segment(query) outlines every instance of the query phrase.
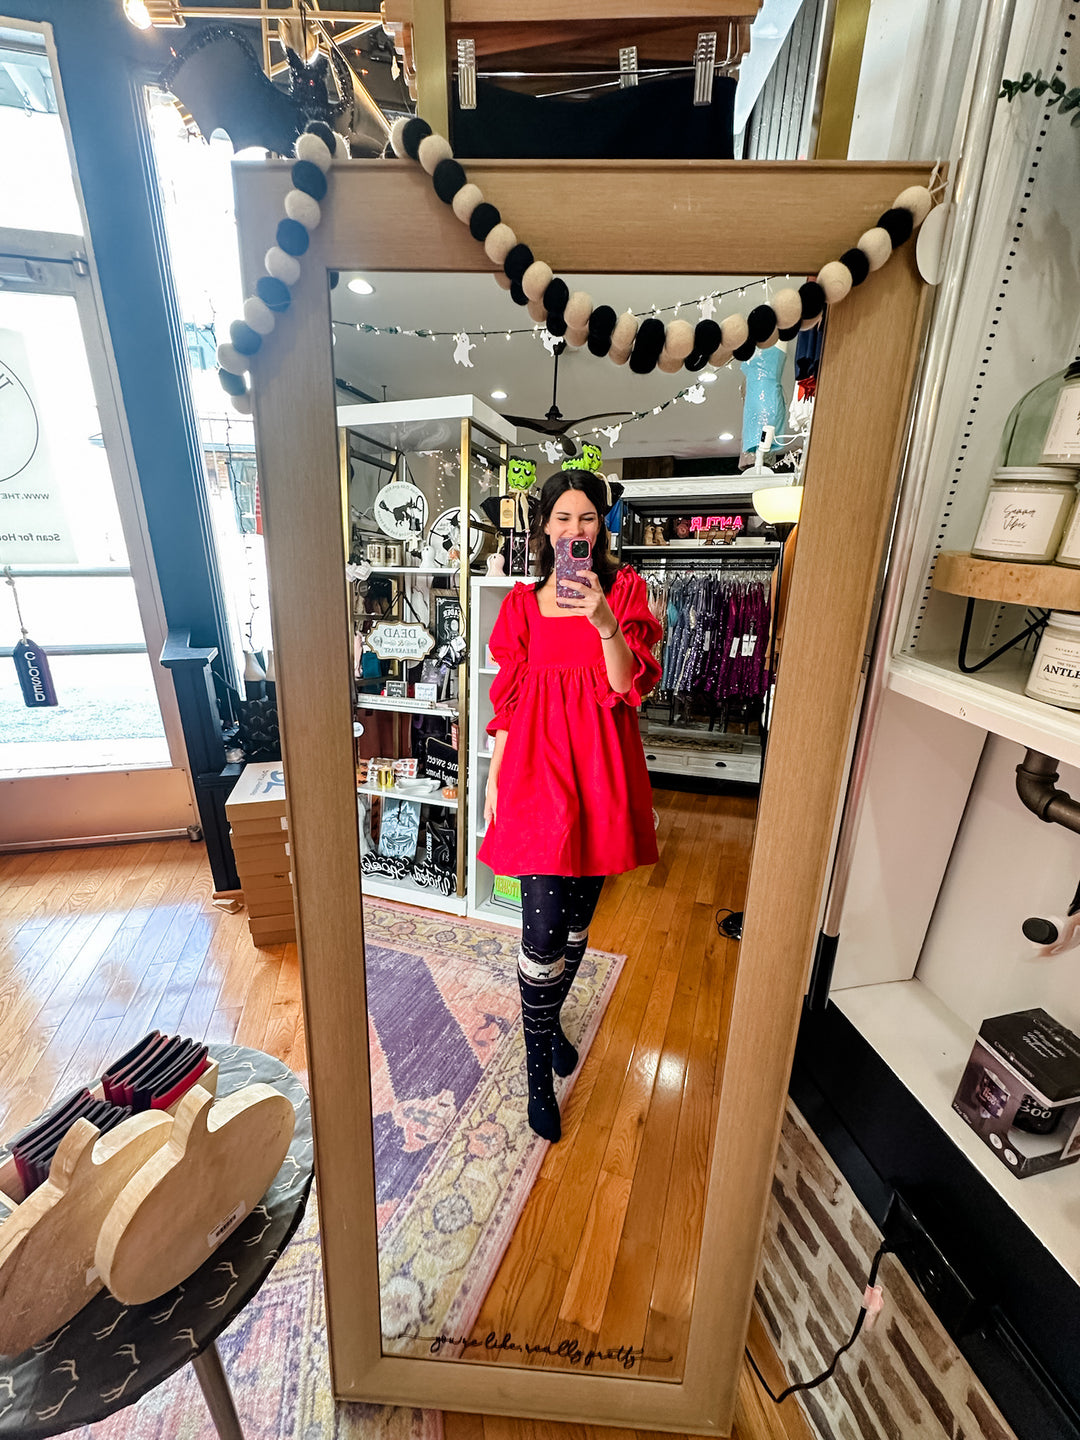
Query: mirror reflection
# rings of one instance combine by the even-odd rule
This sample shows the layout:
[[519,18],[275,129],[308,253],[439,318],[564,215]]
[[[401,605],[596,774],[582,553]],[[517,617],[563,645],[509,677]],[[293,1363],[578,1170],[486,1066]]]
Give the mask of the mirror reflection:
[[[643,375],[548,336],[484,275],[340,274],[331,300],[355,659],[354,715],[384,1348],[387,1353],[681,1380],[761,768],[778,663],[821,340],[816,330],[737,359]],[[697,320],[747,310],[769,298],[762,276],[590,276],[567,280],[621,311]]]

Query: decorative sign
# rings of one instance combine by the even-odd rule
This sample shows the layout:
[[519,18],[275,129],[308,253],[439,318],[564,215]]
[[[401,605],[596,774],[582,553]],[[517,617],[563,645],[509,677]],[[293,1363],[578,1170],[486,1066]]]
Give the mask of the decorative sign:
[[433,647],[435,642],[428,629],[415,622],[378,621],[365,638],[366,644],[380,660],[421,660]]
[[457,747],[448,744],[433,737],[428,737],[425,749],[425,774],[440,781],[440,787],[457,786],[459,775]]
[[388,680],[384,683],[383,690],[384,697],[403,699],[407,698],[408,694],[408,687],[405,681]]
[[374,506],[374,517],[380,530],[391,539],[402,541],[421,534],[426,523],[428,511],[427,499],[417,486],[408,481],[393,481],[384,486],[377,494]]
[[438,685],[434,683],[418,682],[414,686],[414,698],[419,702],[436,703],[438,699]]
[[59,475],[55,472],[42,431],[26,347],[20,332],[0,329],[0,564],[72,563],[78,558],[62,499]]

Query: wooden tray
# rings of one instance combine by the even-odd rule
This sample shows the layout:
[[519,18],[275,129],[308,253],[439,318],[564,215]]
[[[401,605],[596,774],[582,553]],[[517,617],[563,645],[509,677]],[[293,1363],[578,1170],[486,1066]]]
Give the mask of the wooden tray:
[[942,552],[938,557],[931,583],[934,589],[967,597],[1037,608],[1080,612],[1080,569],[1055,565],[1036,565],[981,559],[962,552]]

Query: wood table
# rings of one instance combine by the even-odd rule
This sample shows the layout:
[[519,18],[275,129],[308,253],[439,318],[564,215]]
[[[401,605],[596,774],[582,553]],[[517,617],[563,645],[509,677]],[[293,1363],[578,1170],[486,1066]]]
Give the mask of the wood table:
[[99,1293],[68,1325],[17,1357],[0,1357],[0,1440],[34,1440],[100,1420],[133,1403],[188,1363],[192,1364],[221,1440],[244,1440],[215,1341],[259,1289],[303,1217],[313,1175],[313,1141],[308,1097],[289,1068],[262,1052],[238,1046],[213,1046],[210,1053],[219,1063],[217,1094],[221,1098],[257,1080],[276,1087],[294,1103],[297,1124],[285,1163],[259,1205],[197,1271],[171,1291],[144,1305],[124,1306],[106,1291]]

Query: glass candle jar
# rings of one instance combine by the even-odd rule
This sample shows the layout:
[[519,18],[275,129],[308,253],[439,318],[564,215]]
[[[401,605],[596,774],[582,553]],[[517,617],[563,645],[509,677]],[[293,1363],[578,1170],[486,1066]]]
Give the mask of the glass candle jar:
[[1046,434],[1040,462],[1044,465],[1056,464],[1074,465],[1080,462],[1080,357],[1065,370],[1062,384]]
[[1055,556],[1076,491],[1073,471],[1066,474],[1048,467],[1006,467],[995,472],[971,553],[976,557],[1030,564],[1049,564]]
[[1080,568],[1080,497],[1078,497],[1067,521],[1055,560],[1056,564]]
[[1030,697],[1061,708],[1080,711],[1080,614],[1060,611],[1052,611],[1042,637],[1024,692]]

